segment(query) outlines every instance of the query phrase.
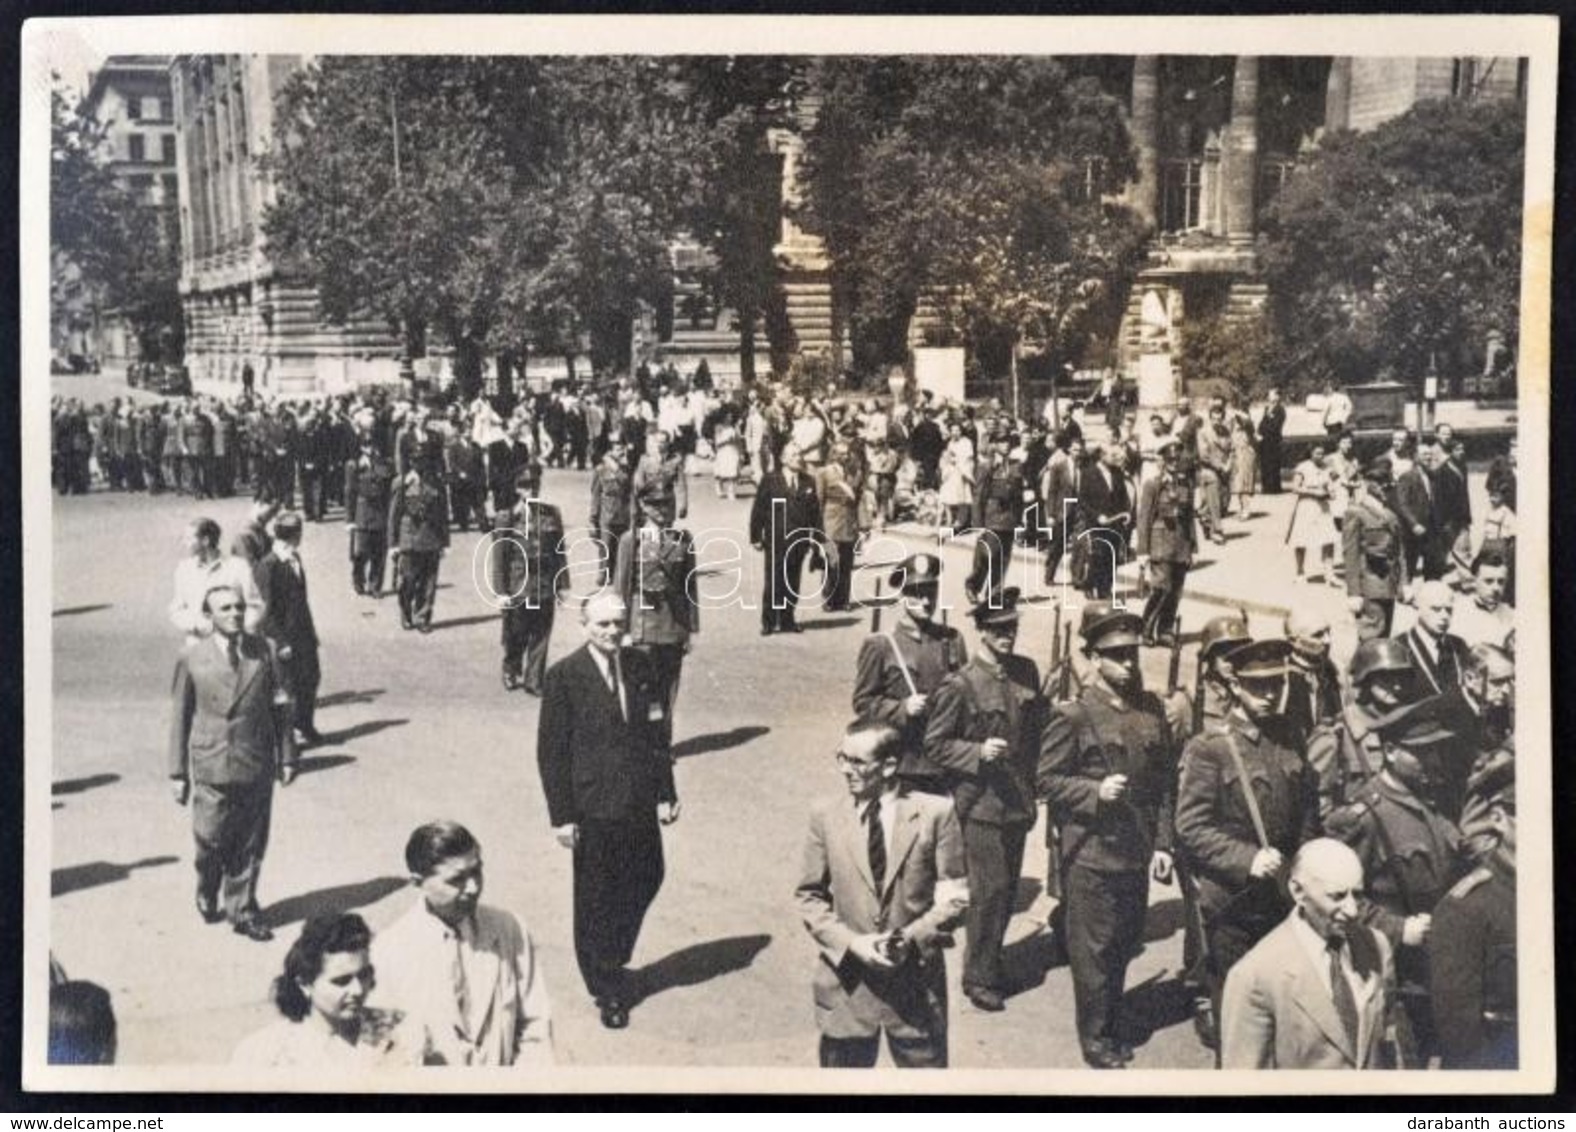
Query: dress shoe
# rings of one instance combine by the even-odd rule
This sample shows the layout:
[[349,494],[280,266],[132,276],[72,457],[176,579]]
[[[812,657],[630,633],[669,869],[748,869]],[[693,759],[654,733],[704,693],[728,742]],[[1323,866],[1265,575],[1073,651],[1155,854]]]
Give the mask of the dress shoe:
[[410,630],[414,628],[413,622],[411,620],[408,616],[401,616],[401,627],[405,630]]
[[1084,1060],[1089,1067],[1097,1069],[1125,1069],[1127,1064],[1120,1054],[1110,1047],[1103,1044],[1096,1044],[1085,1048],[1083,1052]]
[[502,675],[502,683],[505,690],[510,691],[518,689],[521,685],[517,676],[505,671]]
[[268,942],[274,938],[273,932],[265,925],[255,919],[247,919],[236,922],[233,926],[233,931],[237,934],[258,942]]
[[774,631],[773,627],[763,625],[760,629],[760,635],[764,637],[772,635]]
[[791,622],[785,626],[785,631],[797,634],[804,631],[803,627],[798,622]]
[[427,622],[423,622],[416,626],[418,631],[423,634],[429,634],[432,630],[431,624]]
[[195,899],[195,906],[201,917],[206,924],[215,924],[224,919],[224,914],[213,901],[207,900],[199,894]]
[[627,1028],[629,1021],[629,1014],[628,1007],[621,1001],[614,999],[604,1000],[600,1005],[600,1020],[604,1027],[615,1030]]
[[1001,994],[992,988],[975,988],[966,991],[966,997],[979,1010],[992,1013],[1005,1011],[1005,1003]]

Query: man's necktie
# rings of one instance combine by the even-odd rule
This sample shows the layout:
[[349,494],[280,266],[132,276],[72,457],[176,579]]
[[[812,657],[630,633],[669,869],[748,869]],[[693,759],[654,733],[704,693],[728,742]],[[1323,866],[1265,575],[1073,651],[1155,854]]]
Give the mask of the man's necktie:
[[460,1037],[469,1039],[470,1001],[469,990],[463,955],[465,945],[461,934],[456,931],[454,935],[455,947],[451,972],[451,979],[460,1022]]
[[227,647],[227,656],[229,665],[232,671],[237,671],[239,666],[239,654],[238,639],[232,637],[229,641]]
[[884,828],[881,817],[880,802],[878,798],[869,803],[866,810],[867,838],[871,874],[878,892],[884,889],[887,859]]
[[1343,940],[1337,937],[1327,941],[1327,949],[1333,1002],[1337,1013],[1355,1050],[1359,1031],[1358,1011],[1354,995],[1341,963]]

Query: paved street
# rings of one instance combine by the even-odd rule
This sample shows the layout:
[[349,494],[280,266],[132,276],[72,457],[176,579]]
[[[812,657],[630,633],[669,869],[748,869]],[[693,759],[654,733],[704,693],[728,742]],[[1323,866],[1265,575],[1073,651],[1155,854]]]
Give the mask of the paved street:
[[[815,1036],[808,985],[815,956],[790,899],[809,799],[842,788],[830,754],[847,718],[851,671],[867,617],[807,615],[804,635],[761,640],[752,608],[709,610],[685,672],[677,719],[682,821],[668,832],[668,876],[635,955],[647,997],[626,1032],[603,1031],[575,973],[570,937],[568,856],[551,838],[533,761],[537,702],[498,684],[498,621],[467,581],[477,535],[459,535],[444,565],[435,632],[426,638],[400,630],[394,600],[354,599],[347,580],[346,536],[339,522],[308,526],[304,550],[323,647],[322,729],[330,740],[307,754],[299,781],[278,796],[261,894],[277,940],[263,946],[201,923],[192,909],[189,814],[169,801],[163,773],[169,673],[178,641],[164,614],[183,527],[193,514],[210,513],[232,532],[247,511],[243,498],[210,503],[103,492],[54,501],[55,727],[51,943],[68,972],[108,986],[120,1015],[122,1063],[208,1063],[225,1060],[237,1040],[272,1018],[264,993],[303,917],[328,908],[359,908],[377,930],[412,900],[401,879],[403,838],[417,823],[442,814],[470,824],[485,846],[488,899],[519,912],[544,950],[562,1059],[589,1064],[813,1065]],[[953,1063],[962,1066],[1079,1066],[1067,969],[1042,973],[1036,936],[1049,906],[1040,894],[1044,854],[1032,849],[1011,934],[1013,963],[1027,987],[1001,1016],[975,1013],[953,986]],[[1170,981],[1180,957],[1180,905],[1174,889],[1155,890],[1147,949],[1131,969],[1133,1015],[1165,1026],[1138,1052],[1139,1066],[1203,1067],[1209,1061],[1180,1017]],[[690,523],[694,530],[741,527],[748,504],[716,502],[708,480],[696,479]],[[583,514],[587,474],[549,471],[545,493],[574,520]],[[1050,645],[1043,605],[1026,622],[1021,647],[1042,658]],[[574,615],[561,615],[552,645],[554,659],[579,644]],[[754,554],[746,556],[739,593],[753,603],[760,586]],[[954,571],[946,598],[961,609],[961,573]],[[729,589],[721,572],[706,580],[713,593]],[[1158,653],[1149,678],[1164,680]]]

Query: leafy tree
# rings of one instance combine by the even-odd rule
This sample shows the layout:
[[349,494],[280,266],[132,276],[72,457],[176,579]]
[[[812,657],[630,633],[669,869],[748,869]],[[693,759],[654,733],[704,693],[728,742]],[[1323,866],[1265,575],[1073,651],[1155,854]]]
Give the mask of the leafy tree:
[[1512,350],[1519,321],[1519,296],[1524,106],[1512,101],[1453,100],[1423,103],[1369,133],[1342,132],[1326,137],[1310,161],[1291,177],[1266,213],[1260,256],[1271,289],[1271,312],[1288,348],[1287,377],[1303,386],[1369,381],[1382,374],[1416,381],[1436,362],[1441,372],[1455,380],[1480,363],[1488,332],[1498,329]]
[[1058,60],[1042,58],[900,58],[831,60],[821,73],[819,118],[807,141],[808,217],[825,236],[833,266],[834,301],[850,324],[857,366],[871,370],[902,358],[907,326],[922,292],[938,302],[946,328],[962,339],[988,368],[1000,373],[1019,342],[1029,338],[1051,352],[1075,353],[1087,319],[1103,302],[1113,281],[1132,269],[1142,231],[1131,213],[1107,202],[1135,173],[1120,102],[1103,93],[1094,77],[1075,77]]

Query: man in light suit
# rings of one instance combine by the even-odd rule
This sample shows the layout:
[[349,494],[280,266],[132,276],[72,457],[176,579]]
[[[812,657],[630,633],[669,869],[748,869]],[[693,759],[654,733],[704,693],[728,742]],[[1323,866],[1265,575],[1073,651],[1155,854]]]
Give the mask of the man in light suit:
[[538,765],[551,823],[559,843],[573,852],[574,935],[577,960],[587,988],[599,1007],[603,1024],[610,1029],[626,1028],[632,996],[626,971],[646,912],[664,880],[661,827],[679,819],[665,701],[657,675],[640,651],[619,647],[628,615],[624,601],[609,590],[587,597],[581,613],[588,643],[548,669],[545,677],[537,743]]
[[425,1064],[492,1066],[545,1066],[554,1062],[549,1000],[535,945],[517,918],[507,911],[480,903],[483,881],[481,850],[472,833],[453,821],[435,821],[417,828],[406,843],[405,858],[413,885],[423,898],[376,938],[374,952],[381,1000],[405,1012],[408,1020],[423,1033]]
[[835,754],[850,795],[824,798],[813,806],[796,898],[800,914],[820,953],[814,985],[817,1024],[821,1032],[819,1057],[822,1068],[873,1068],[883,1030],[895,1065],[905,1068],[945,1068],[947,1064],[946,974],[941,949],[951,943],[949,932],[967,908],[968,894],[962,835],[950,801],[934,795],[900,792],[896,776],[903,734],[890,724],[862,720],[850,727]]
[[173,705],[168,764],[172,795],[179,806],[192,801],[198,913],[210,925],[228,917],[236,933],[261,942],[272,939],[272,931],[258,919],[256,888],[263,855],[267,845],[274,777],[287,787],[295,777],[297,754],[290,725],[289,698],[270,642],[242,631],[246,602],[239,586],[223,582],[206,592],[201,605],[212,621],[213,635],[188,643],[177,662],[173,680]]
[[1361,924],[1360,901],[1364,880],[1357,854],[1339,842],[1322,838],[1304,844],[1293,860],[1288,885],[1295,908],[1288,917],[1233,966],[1227,977],[1222,1008],[1222,1067],[1228,1069],[1370,1069],[1386,1067],[1380,1054],[1393,998],[1394,972],[1390,947],[1382,934]]

